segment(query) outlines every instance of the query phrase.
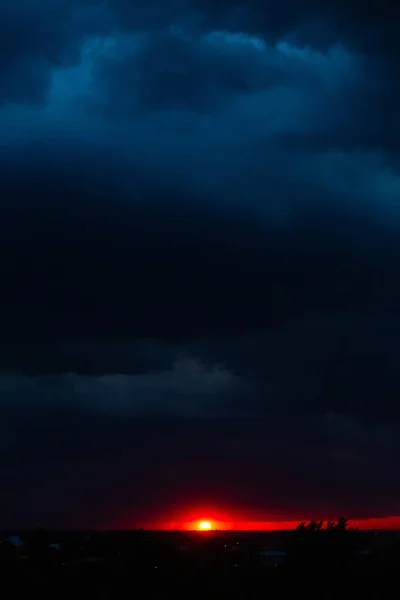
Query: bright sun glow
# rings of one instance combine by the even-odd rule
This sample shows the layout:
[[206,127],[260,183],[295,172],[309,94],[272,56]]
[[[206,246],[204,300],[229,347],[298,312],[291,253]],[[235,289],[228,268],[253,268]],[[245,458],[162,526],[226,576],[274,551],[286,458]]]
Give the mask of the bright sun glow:
[[199,529],[202,530],[210,530],[211,528],[211,523],[207,521],[201,521],[199,524]]

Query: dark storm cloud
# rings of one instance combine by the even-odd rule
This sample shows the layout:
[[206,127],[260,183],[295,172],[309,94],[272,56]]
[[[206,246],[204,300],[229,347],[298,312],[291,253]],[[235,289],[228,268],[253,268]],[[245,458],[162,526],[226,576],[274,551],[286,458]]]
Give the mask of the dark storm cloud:
[[33,5],[22,0],[17,0],[12,3],[3,3],[0,9],[0,104],[11,102],[31,103],[41,105],[45,104],[48,90],[51,84],[52,70],[57,67],[67,67],[80,62],[80,46],[84,36],[102,33],[104,29],[101,11],[96,3],[89,0],[60,0],[56,6],[49,0],[41,0]]
[[224,34],[212,33],[205,37],[190,37],[177,28],[165,32],[151,35],[142,40],[138,40],[130,48],[123,45],[119,56],[103,60],[97,74],[100,82],[106,78],[108,91],[114,101],[119,96],[122,102],[126,102],[126,109],[131,115],[135,107],[140,111],[167,110],[189,110],[201,113],[211,113],[226,108],[226,103],[232,102],[237,94],[256,93],[278,81],[280,76],[278,65],[272,59],[269,63],[267,58],[255,42],[243,35],[228,37]]
[[[67,0],[61,3],[37,2],[33,12],[19,1],[0,9],[0,193],[1,311],[0,444],[1,511],[6,521],[59,523],[76,525],[79,507],[83,525],[104,524],[135,507],[137,518],[153,517],[161,500],[173,508],[192,489],[185,503],[213,501],[261,510],[259,518],[391,514],[400,497],[395,470],[399,457],[398,437],[400,381],[397,374],[399,283],[399,91],[394,77],[399,43],[393,34],[397,8],[382,2],[365,7],[356,2],[236,2],[170,1],[147,4],[121,0],[90,2]],[[30,495],[30,511],[14,502]],[[65,487],[76,493],[66,508]]]
[[198,409],[195,403],[200,402],[199,410],[223,416],[225,410],[235,410],[239,415],[264,417],[289,412],[301,416],[332,412],[384,423],[399,418],[398,396],[400,392],[400,381],[397,368],[399,357],[399,323],[397,318],[370,314],[363,316],[337,314],[329,317],[302,319],[262,334],[173,344],[152,340],[144,341],[41,344],[3,346],[1,356],[3,367],[23,369],[23,374],[5,375],[3,393],[8,390],[9,402],[24,402],[28,396],[36,395],[36,402],[44,401],[48,403],[59,401],[61,405],[84,402],[86,394],[93,409],[122,411],[161,410],[164,403],[166,410],[190,411],[192,401],[194,414]]
[[251,394],[251,385],[226,369],[223,365],[208,366],[193,357],[180,357],[165,369],[150,369],[146,372],[126,375],[118,374],[95,376],[79,375],[75,373],[65,373],[61,375],[22,376],[18,375],[3,375],[0,380],[2,407],[23,407],[27,404],[42,405],[54,408],[58,405],[62,411],[67,406],[115,415],[171,414],[181,416],[223,416],[235,414],[234,399],[245,394]]
[[260,393],[243,402],[249,414],[268,415],[281,413],[301,417],[305,415],[322,415],[330,413],[346,415],[353,419],[362,418],[372,427],[376,424],[388,423],[399,419],[399,409],[396,400],[400,392],[400,380],[397,367],[399,356],[399,321],[397,317],[370,313],[363,316],[359,314],[339,314],[296,320],[274,330],[251,336],[216,340],[212,345],[205,342],[197,344],[193,351],[200,357],[206,355],[215,362],[224,360],[227,369],[238,374],[242,378],[256,382]]
[[128,0],[111,0],[108,4],[115,12],[120,26],[128,30],[158,29],[167,26],[182,23],[189,27],[197,26],[203,29],[226,29],[232,31],[244,31],[279,39],[289,34],[296,33],[300,42],[310,43],[312,46],[325,48],[330,44],[339,40],[359,48],[389,51],[396,48],[398,40],[395,34],[395,20],[399,13],[398,6],[388,1],[382,2],[375,0],[366,7],[362,0],[325,0],[321,2],[310,0],[303,2],[295,0],[286,0],[278,3],[273,0],[250,0],[244,3],[239,0],[222,0],[216,3],[208,0],[171,0],[153,3],[149,6],[133,3]]
[[[312,112],[319,121],[319,131],[309,122],[301,142],[334,147],[371,147],[398,151],[399,122],[397,113],[398,91],[394,84],[397,59],[391,24],[397,21],[390,11],[399,11],[394,5],[374,4],[361,10],[358,3],[263,3],[253,2],[242,5],[234,2],[218,3],[218,9],[206,3],[166,2],[156,10],[129,2],[87,2],[76,0],[66,0],[55,8],[42,1],[34,11],[21,10],[18,2],[6,10],[2,22],[8,31],[3,36],[3,100],[17,102],[45,102],[53,80],[54,68],[64,69],[82,62],[82,47],[109,34],[123,53],[96,68],[105,79],[96,92],[112,89],[113,101],[106,99],[110,110],[116,114],[142,108],[195,109],[203,112],[222,108],[224,102],[230,104],[236,95],[261,90],[286,78],[286,84],[261,100],[264,110],[258,120],[276,118],[267,105],[275,100],[285,112],[286,91],[293,93],[297,103],[306,99]],[[275,49],[276,44],[286,44],[290,54]],[[318,43],[317,33],[323,36],[324,44]],[[310,115],[299,114],[299,119],[310,119]],[[96,96],[96,103],[104,104],[100,97]],[[255,42],[267,47],[256,49]],[[247,39],[248,34],[262,37]],[[309,87],[309,98],[303,98]],[[339,72],[345,76],[337,81]],[[124,39],[117,31],[126,33]],[[247,110],[254,111],[254,103]],[[288,133],[302,134],[302,130]],[[314,100],[316,92],[321,98]],[[214,13],[215,19],[207,20]]]
[[[86,389],[94,410],[107,408],[107,395],[109,399],[108,410],[137,410],[160,410],[164,402],[166,410],[190,411],[190,402],[197,413],[196,398],[200,401],[200,411],[223,415],[225,410],[249,417],[256,415],[262,418],[286,412],[300,416],[332,412],[384,423],[400,417],[397,399],[400,392],[400,382],[397,370],[399,355],[398,343],[399,329],[398,319],[369,314],[362,318],[349,315],[302,320],[263,334],[218,340],[212,339],[177,345],[161,344],[155,341],[120,344],[107,343],[50,345],[3,348],[2,363],[23,368],[28,377],[16,376],[4,380],[15,392],[15,401],[24,402],[23,394],[36,390],[37,400],[57,398],[63,404],[83,399]],[[179,409],[179,386],[184,386],[189,373],[193,376],[183,398],[187,405]],[[66,390],[61,394],[52,385],[53,380]],[[185,366],[198,366],[199,370],[187,371]],[[173,381],[175,386],[170,394],[167,388]],[[188,363],[182,361],[184,357],[192,357]],[[206,381],[216,387],[205,388]],[[203,404],[208,392],[211,400]],[[148,385],[153,377],[154,387]],[[31,377],[42,372],[42,377]],[[52,372],[55,380],[47,377]],[[66,372],[78,374],[59,375]],[[200,394],[196,395],[196,385]]]
[[[356,97],[338,98],[338,102],[343,105],[351,104],[352,118],[340,127],[347,139],[354,139],[354,125],[358,130],[357,137],[364,135],[364,143],[399,152],[398,139],[400,127],[396,108],[400,101],[398,88],[395,83],[400,59],[400,48],[397,24],[400,17],[400,10],[397,4],[375,0],[367,6],[360,0],[343,1],[303,2],[288,0],[281,2],[255,0],[244,3],[233,0],[217,3],[200,0],[197,5],[205,15],[209,15],[208,27],[233,31],[241,31],[260,36],[271,42],[286,42],[302,49],[322,51],[325,55],[336,45],[342,45],[356,56],[361,56],[371,77],[368,88],[364,88]],[[343,143],[343,139],[335,142],[334,131],[330,143]],[[331,107],[327,107],[326,117],[328,120]]]
[[241,28],[278,39],[294,33],[300,43],[309,43],[314,46],[324,47],[339,40],[364,51],[392,51],[398,48],[398,39],[395,33],[395,21],[399,14],[399,7],[391,2],[374,0],[366,7],[362,0],[328,0],[321,2],[314,0],[303,2],[292,0],[285,0],[281,2],[254,0],[244,3],[239,0],[227,0],[217,3],[213,3],[206,0],[199,0],[197,5],[203,13],[210,16],[211,21],[210,26],[216,27]]
[[[97,110],[103,108],[111,117],[124,118],[154,111],[171,111],[170,122],[178,126],[194,127],[196,122],[190,111],[201,114],[221,114],[223,119],[216,127],[231,126],[238,136],[254,136],[252,125],[258,128],[258,138],[273,138],[272,146],[279,142],[279,135],[287,142],[294,141],[303,148],[319,151],[334,149],[378,149],[391,153],[397,149],[398,120],[396,110],[396,89],[373,57],[351,53],[339,42],[322,52],[317,48],[297,47],[283,40],[276,44],[239,32],[209,32],[203,35],[187,33],[185,29],[172,28],[162,33],[150,34],[127,41],[123,38],[100,56],[94,72],[97,92],[91,103]],[[172,111],[189,111],[185,121],[180,121]],[[259,152],[258,160],[268,160],[268,155]],[[211,124],[203,119],[200,124],[208,128]]]
[[[391,97],[382,54],[373,44],[368,55],[360,55],[358,46],[346,44],[348,32],[338,16],[331,24],[333,47],[323,47],[310,38],[310,47],[297,46],[292,31],[303,31],[309,15],[321,18],[321,10],[312,6],[272,11],[269,23],[275,36],[253,37],[249,18],[262,24],[256,2],[235,13],[236,6],[222,5],[212,28],[203,18],[212,12],[208,6],[165,3],[156,21],[145,8],[122,2],[104,4],[67,2],[54,12],[42,3],[39,11],[22,17],[17,5],[6,16],[19,33],[8,48],[8,68],[12,68],[12,57],[47,57],[48,101],[44,110],[7,106],[3,109],[2,200],[2,251],[10,257],[3,271],[3,337],[27,341],[26,351],[4,351],[2,361],[6,368],[62,370],[67,364],[44,351],[29,358],[31,344],[42,338],[183,337],[245,331],[279,324],[300,315],[339,310],[394,310],[398,304],[397,273],[398,240],[374,219],[397,224],[398,177],[382,151],[396,151],[396,123],[380,101]],[[214,29],[226,18],[245,13],[248,19],[230,21],[230,32]],[[105,372],[129,368],[111,361]],[[21,29],[29,20],[31,37],[23,37]],[[17,72],[13,80],[23,87],[23,77]],[[34,81],[35,66],[26,62]]]

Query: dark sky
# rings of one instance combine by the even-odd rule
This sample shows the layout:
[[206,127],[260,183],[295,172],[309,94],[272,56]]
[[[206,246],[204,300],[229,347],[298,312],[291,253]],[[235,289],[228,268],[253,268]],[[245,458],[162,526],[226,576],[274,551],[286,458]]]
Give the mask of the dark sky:
[[399,8],[388,0],[301,0],[152,0],[86,0],[18,0],[0,3],[0,334],[0,526],[89,527],[168,520],[206,507],[252,520],[400,516],[400,348],[400,167]]

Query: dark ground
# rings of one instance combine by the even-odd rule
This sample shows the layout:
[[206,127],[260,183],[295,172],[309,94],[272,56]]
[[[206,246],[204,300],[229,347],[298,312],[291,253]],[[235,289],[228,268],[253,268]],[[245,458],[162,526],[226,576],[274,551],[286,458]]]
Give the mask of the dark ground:
[[15,596],[66,597],[77,594],[95,598],[117,598],[121,597],[156,598],[287,598],[294,595],[309,599],[330,598],[399,598],[400,538],[396,532],[361,532],[350,530],[343,520],[326,528],[314,522],[293,532],[188,532],[174,531],[154,532],[141,530],[101,532],[6,532],[0,545],[0,572],[3,589]]

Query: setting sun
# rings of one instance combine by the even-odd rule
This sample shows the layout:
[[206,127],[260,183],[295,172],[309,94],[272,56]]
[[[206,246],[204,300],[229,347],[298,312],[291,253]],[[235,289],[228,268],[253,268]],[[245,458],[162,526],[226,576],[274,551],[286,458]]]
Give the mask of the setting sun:
[[210,530],[211,528],[211,523],[207,521],[201,521],[199,524],[199,529],[202,530]]

